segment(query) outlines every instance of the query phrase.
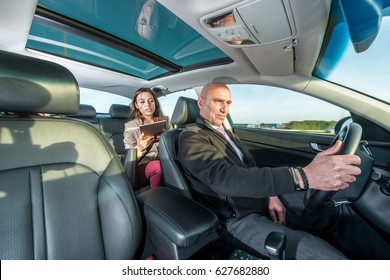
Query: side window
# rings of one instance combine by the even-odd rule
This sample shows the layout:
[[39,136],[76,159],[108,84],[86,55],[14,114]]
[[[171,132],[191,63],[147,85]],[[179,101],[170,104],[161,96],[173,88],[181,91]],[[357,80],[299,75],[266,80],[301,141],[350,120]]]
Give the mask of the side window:
[[168,94],[169,95],[163,96],[162,96],[158,98],[162,109],[163,114],[171,118],[172,114],[178,98],[181,96],[197,99],[197,95],[195,90],[191,89],[187,89],[189,90],[180,91]]
[[315,134],[327,134],[334,135],[334,128],[337,121],[346,116],[350,116],[349,112],[337,106],[316,98],[289,90],[274,87],[255,85],[228,85],[232,93],[232,104],[230,107],[230,115],[233,121],[233,127],[244,127],[275,130],[284,130]]

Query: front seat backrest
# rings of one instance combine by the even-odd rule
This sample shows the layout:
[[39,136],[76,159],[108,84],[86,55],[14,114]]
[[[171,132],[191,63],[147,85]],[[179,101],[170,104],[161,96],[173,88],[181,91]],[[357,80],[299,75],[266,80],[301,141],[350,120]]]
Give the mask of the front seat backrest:
[[65,68],[51,62],[0,51],[0,111],[13,113],[0,118],[0,259],[130,259],[135,258],[141,237],[141,219],[132,188],[112,147],[100,131],[91,124],[70,118],[57,116],[39,116],[38,113],[65,114],[75,114],[79,109],[79,90],[78,85],[72,74]]
[[190,183],[185,174],[180,162],[177,157],[178,142],[180,134],[185,126],[188,124],[194,123],[199,113],[199,109],[197,104],[197,100],[185,97],[179,97],[173,112],[171,122],[174,128],[166,131],[161,135],[159,147],[160,160],[162,171],[163,171],[164,185],[178,191],[191,199],[195,199],[195,195],[191,188]]

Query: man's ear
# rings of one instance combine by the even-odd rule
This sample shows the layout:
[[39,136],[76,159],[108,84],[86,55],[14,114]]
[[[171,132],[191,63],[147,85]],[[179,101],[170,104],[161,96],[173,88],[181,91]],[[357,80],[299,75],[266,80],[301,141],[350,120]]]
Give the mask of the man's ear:
[[203,99],[201,96],[198,98],[198,106],[201,107],[202,107],[202,103]]

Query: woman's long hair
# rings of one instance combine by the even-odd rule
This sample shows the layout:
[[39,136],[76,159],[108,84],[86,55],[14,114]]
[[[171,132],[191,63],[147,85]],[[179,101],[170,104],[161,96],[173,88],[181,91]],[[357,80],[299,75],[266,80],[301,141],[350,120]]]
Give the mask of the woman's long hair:
[[163,119],[163,115],[159,101],[156,97],[153,91],[149,88],[139,88],[134,94],[131,105],[131,112],[129,118],[129,120],[138,119],[142,120],[142,123],[145,123],[145,120],[142,115],[138,108],[137,109],[135,105],[138,95],[145,92],[149,92],[153,97],[155,104],[155,110],[153,114],[154,119],[155,121],[159,121]]

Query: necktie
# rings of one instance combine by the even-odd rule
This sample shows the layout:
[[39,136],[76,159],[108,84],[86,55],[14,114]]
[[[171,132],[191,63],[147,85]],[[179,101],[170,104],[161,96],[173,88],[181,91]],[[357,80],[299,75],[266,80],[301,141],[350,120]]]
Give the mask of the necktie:
[[235,143],[229,136],[225,131],[223,127],[222,126],[218,128],[217,127],[217,131],[221,133],[225,138],[228,142],[233,148],[235,151],[237,155],[241,160],[242,162],[243,158],[243,154],[242,152]]

